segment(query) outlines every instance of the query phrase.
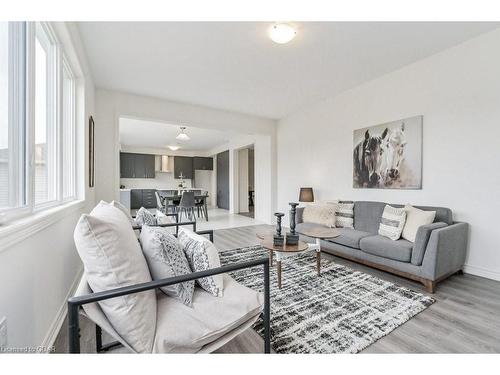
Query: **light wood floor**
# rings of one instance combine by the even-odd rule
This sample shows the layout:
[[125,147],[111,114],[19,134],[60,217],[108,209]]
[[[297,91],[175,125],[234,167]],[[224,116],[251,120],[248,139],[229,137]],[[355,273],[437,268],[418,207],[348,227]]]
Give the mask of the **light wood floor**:
[[[500,353],[500,282],[466,274],[453,276],[437,285],[436,293],[432,295],[437,301],[427,309],[367,348],[361,353]],[[273,228],[270,226],[261,225],[227,229],[215,230],[214,241],[220,251],[257,244],[256,232]],[[252,329],[245,332],[218,350],[219,353],[261,353],[263,349],[262,339]],[[326,254],[322,255],[327,259],[376,276],[426,294],[422,286],[415,282]],[[82,352],[90,352],[94,350],[94,326],[88,322],[82,322]],[[64,324],[56,343],[56,352],[65,352],[67,347],[66,323]]]

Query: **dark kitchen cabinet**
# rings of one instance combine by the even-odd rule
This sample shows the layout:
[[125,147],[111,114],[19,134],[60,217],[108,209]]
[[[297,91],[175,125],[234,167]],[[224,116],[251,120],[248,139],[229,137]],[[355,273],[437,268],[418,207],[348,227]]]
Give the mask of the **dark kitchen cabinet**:
[[141,207],[142,205],[142,190],[140,189],[132,189],[131,192],[131,209],[137,209]]
[[142,207],[149,208],[157,208],[156,196],[155,194],[156,190],[152,189],[131,189],[131,209],[138,209]]
[[193,158],[191,157],[178,156],[174,156],[174,178],[179,179],[181,178],[181,172],[182,174],[182,178],[185,179],[192,179],[193,177]]
[[120,153],[120,174],[121,178],[155,178],[155,156],[147,154],[125,153]]
[[123,178],[133,178],[134,176],[134,154],[126,153],[120,153],[120,177]]
[[193,169],[196,170],[213,170],[213,158],[209,157],[194,157],[193,160]]

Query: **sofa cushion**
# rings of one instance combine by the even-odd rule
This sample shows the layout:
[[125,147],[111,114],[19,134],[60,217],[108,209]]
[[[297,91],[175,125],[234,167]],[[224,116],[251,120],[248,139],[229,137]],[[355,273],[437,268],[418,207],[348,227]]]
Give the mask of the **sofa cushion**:
[[[166,230],[167,228],[143,225],[140,235],[140,243],[150,271],[153,280],[160,280],[166,278],[179,276],[191,273],[191,269],[185,254],[177,238]],[[184,304],[191,307],[195,284],[194,280],[167,286],[160,287],[163,292],[170,296],[177,298]]]
[[218,339],[260,313],[263,306],[263,296],[259,293],[238,283],[228,275],[223,274],[225,288],[223,297],[218,298],[199,288],[195,289],[192,307],[187,307],[175,299],[162,295],[158,299],[158,318],[153,350],[156,353],[196,353],[204,346]]
[[360,241],[363,237],[372,236],[373,234],[367,232],[359,231],[349,228],[337,228],[337,230],[341,234],[337,237],[326,240],[328,241],[336,243],[353,248],[359,249]]
[[372,235],[374,236],[365,237],[360,240],[360,248],[363,252],[382,257],[404,262],[410,262],[413,247],[413,243],[403,239],[397,240],[395,241],[380,235]]
[[378,232],[381,217],[385,207],[385,203],[381,202],[358,201],[354,203],[354,229],[375,234],[379,233]]
[[305,207],[303,213],[302,218],[303,222],[319,224],[329,227],[335,227],[336,217],[336,212],[337,204],[310,204]]
[[[105,202],[101,201],[92,211],[89,215],[82,215],[76,226],[74,233],[74,238],[77,250],[84,265],[85,276],[94,293],[151,281],[151,275],[133,229],[125,215],[117,208]],[[117,333],[137,352],[151,352],[156,325],[156,298],[154,290],[128,295],[98,302],[100,306]]]

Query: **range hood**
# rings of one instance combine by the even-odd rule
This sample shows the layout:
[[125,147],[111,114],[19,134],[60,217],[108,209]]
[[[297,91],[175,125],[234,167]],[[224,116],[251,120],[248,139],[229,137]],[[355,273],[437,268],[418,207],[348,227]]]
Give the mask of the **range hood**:
[[157,155],[156,158],[156,172],[161,172],[168,173],[172,171],[169,168],[169,159],[168,155]]

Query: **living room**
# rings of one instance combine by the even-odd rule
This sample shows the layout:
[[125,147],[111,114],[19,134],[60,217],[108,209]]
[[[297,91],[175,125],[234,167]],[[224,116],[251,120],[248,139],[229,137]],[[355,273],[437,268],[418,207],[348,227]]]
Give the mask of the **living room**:
[[[420,14],[413,23],[405,12],[375,19],[304,17],[250,17],[190,17],[152,22],[151,17],[61,17],[61,22],[32,21],[30,17],[9,16],[0,23],[1,111],[5,120],[0,125],[0,353],[15,362],[23,359],[13,353],[100,353],[100,358],[137,353],[253,353],[260,366],[268,362],[256,353],[291,354],[439,354],[492,353],[495,365],[500,351],[500,259],[495,214],[500,209],[497,137],[500,117],[500,21],[472,13],[470,17]],[[444,356],[435,358],[438,367],[451,365]],[[204,355],[193,360],[203,367]]]

